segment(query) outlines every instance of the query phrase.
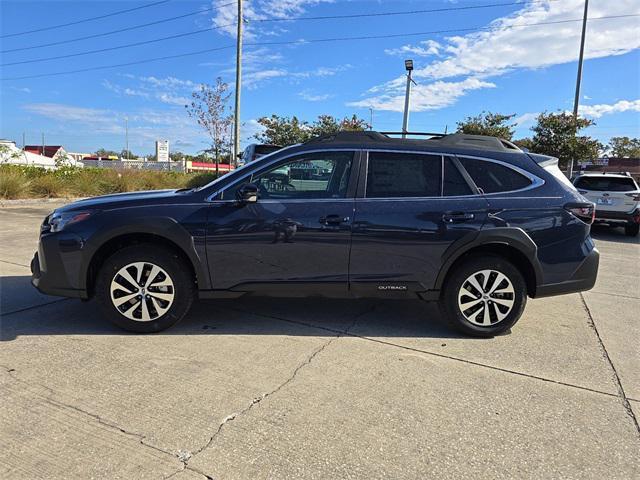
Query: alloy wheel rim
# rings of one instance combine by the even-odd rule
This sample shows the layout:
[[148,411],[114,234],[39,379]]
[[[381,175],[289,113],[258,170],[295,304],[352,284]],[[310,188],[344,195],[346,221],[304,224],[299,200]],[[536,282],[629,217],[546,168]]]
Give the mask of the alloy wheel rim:
[[146,322],[158,319],[168,311],[175,299],[175,289],[172,279],[164,269],[150,262],[135,262],[122,267],[114,276],[111,282],[110,288],[111,302],[120,314],[133,321]]
[[471,275],[462,283],[458,295],[458,308],[467,321],[477,326],[486,327],[495,325],[503,321],[512,310],[515,302],[515,291],[511,280],[504,274],[496,270],[487,269],[476,272]]

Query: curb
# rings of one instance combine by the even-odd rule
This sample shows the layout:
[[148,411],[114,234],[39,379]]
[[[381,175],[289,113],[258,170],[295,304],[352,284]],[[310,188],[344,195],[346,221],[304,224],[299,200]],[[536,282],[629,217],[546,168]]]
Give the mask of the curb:
[[69,203],[85,199],[90,197],[75,197],[67,198],[60,197],[56,198],[42,198],[20,199],[0,199],[0,208],[2,207],[21,206],[38,205],[50,203],[58,203],[60,202]]

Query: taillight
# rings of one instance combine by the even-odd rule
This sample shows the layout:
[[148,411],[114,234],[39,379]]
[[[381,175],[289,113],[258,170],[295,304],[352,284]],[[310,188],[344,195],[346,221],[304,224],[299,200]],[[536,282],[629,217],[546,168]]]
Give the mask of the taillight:
[[595,205],[592,203],[568,203],[563,207],[568,211],[575,216],[584,222],[588,224],[592,224],[595,219]]
[[625,196],[630,197],[634,200],[632,201],[640,201],[640,193],[625,193]]

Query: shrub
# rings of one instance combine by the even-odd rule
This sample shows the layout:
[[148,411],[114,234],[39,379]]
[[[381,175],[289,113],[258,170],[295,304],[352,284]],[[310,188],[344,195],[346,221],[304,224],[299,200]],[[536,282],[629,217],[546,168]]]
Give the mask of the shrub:
[[32,179],[29,185],[29,191],[36,197],[60,197],[65,195],[65,186],[63,181],[58,177],[54,175],[43,175]]
[[0,168],[0,198],[7,199],[14,199],[26,196],[29,186],[29,181],[25,174],[18,168],[8,165],[2,165]]

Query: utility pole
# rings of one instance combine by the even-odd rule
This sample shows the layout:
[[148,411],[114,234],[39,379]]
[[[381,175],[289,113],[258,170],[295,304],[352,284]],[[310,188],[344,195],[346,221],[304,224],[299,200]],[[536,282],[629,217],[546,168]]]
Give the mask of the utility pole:
[[42,155],[45,156],[45,136],[43,131],[42,134]]
[[407,80],[405,98],[404,112],[402,130],[402,138],[406,138],[406,136],[408,129],[409,105],[410,99],[411,84],[413,81],[411,77],[413,68],[413,60],[405,60],[405,67],[407,72]]
[[126,152],[127,160],[129,160],[129,149],[128,130],[128,117],[125,117],[125,148]]
[[[577,124],[578,120],[578,112],[580,96],[580,90],[582,73],[586,32],[588,12],[588,0],[585,0],[582,28],[580,48],[579,54],[577,75],[575,92],[573,113],[574,121],[574,136],[577,135],[578,128]],[[570,179],[573,175],[574,158],[573,156],[570,160],[568,173]]]
[[369,108],[370,112],[370,130],[374,131],[373,130],[373,120],[374,112],[372,107]]
[[237,24],[237,47],[236,70],[235,101],[234,128],[234,142],[233,157],[234,165],[237,165],[238,154],[240,153],[240,109],[241,87],[242,46],[243,13],[242,10],[242,0],[237,0],[238,13]]
[[24,151],[26,143],[25,138],[25,132],[23,132],[22,135],[22,150]]

